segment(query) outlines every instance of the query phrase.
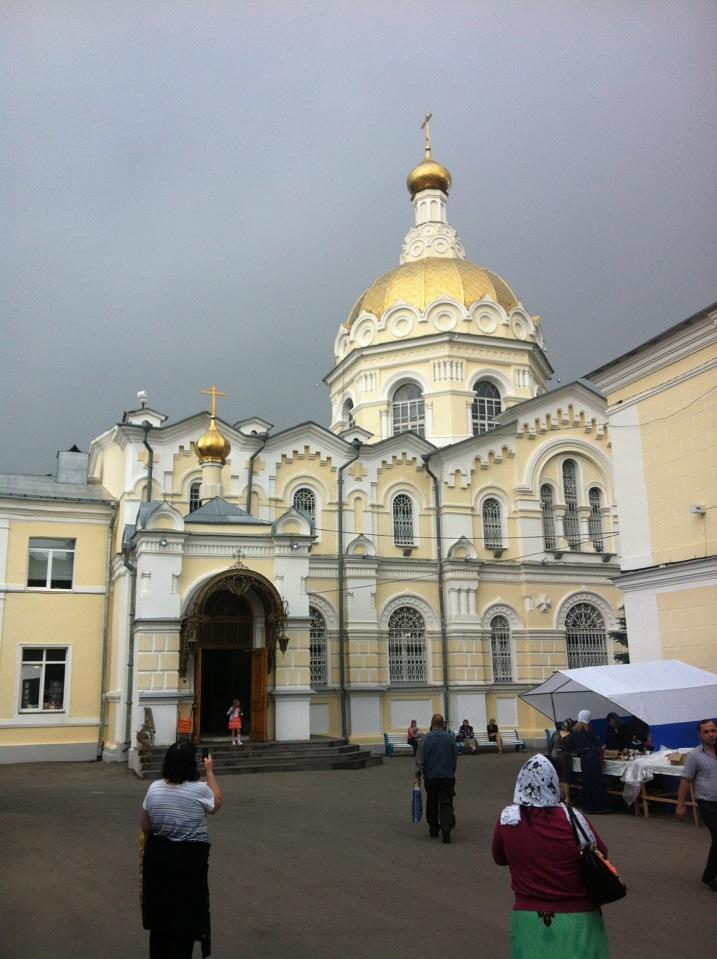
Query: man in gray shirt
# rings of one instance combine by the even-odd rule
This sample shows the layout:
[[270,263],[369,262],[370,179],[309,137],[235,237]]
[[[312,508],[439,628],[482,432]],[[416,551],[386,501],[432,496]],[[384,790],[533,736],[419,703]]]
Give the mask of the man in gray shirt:
[[426,800],[426,816],[430,836],[435,837],[441,831],[443,843],[449,843],[451,830],[455,825],[453,803],[457,757],[457,748],[455,736],[445,728],[444,716],[438,713],[433,715],[429,733],[420,739],[416,756],[416,782],[420,786],[422,774],[425,778]]
[[711,847],[701,881],[717,893],[717,726],[713,720],[703,720],[698,723],[697,729],[701,744],[688,754],[683,769],[679,787],[676,814],[679,819],[683,818],[686,812],[686,801],[689,790],[689,783],[693,782],[699,811],[711,835]]

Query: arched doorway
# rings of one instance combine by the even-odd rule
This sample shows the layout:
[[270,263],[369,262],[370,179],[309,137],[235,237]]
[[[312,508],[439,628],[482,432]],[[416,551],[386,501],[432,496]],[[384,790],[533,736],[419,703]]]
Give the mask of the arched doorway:
[[283,653],[287,647],[285,604],[269,580],[244,568],[235,568],[215,577],[199,589],[193,598],[182,621],[180,649],[180,673],[185,676],[194,674],[194,738],[228,735],[226,713],[233,699],[240,698],[244,715],[244,730],[254,742],[268,739],[268,677],[273,670],[277,644]]

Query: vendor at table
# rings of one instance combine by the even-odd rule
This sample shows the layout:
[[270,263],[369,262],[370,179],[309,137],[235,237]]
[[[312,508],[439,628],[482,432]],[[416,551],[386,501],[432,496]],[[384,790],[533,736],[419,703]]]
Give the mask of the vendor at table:
[[633,737],[632,730],[623,722],[618,714],[614,712],[610,712],[607,716],[607,721],[606,748],[620,751],[630,748]]
[[574,753],[580,760],[582,779],[582,808],[588,812],[597,813],[609,812],[607,790],[604,782],[598,740],[590,726],[591,712],[586,709],[578,713],[577,721],[572,731],[572,737]]

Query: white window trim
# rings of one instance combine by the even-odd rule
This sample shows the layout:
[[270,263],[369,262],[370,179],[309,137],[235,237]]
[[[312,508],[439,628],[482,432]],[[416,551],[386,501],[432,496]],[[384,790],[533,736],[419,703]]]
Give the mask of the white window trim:
[[46,577],[46,584],[52,582],[52,576],[51,574],[54,552],[72,553],[72,581],[69,588],[59,587],[52,587],[51,585],[39,586],[30,586],[28,581],[30,573],[30,553],[33,548],[31,545],[31,539],[35,538],[46,539],[64,539],[60,537],[29,537],[27,549],[27,563],[25,581],[25,588],[29,591],[45,592],[68,593],[73,591],[75,587],[75,560],[77,552],[77,542],[76,537],[66,537],[66,539],[72,539],[74,544],[72,550],[59,547],[56,549],[52,547],[34,547],[35,551],[43,550],[49,553]]
[[[72,668],[72,644],[32,643],[19,643],[17,647],[16,660],[16,673],[15,692],[13,710],[14,724],[18,723],[22,725],[24,720],[35,720],[39,718],[45,721],[56,717],[59,722],[48,725],[63,725],[65,719],[70,715],[70,680]],[[66,650],[63,708],[59,710],[33,709],[20,709],[22,685],[22,671],[23,651],[27,649],[62,649]],[[26,722],[28,726],[33,722]]]

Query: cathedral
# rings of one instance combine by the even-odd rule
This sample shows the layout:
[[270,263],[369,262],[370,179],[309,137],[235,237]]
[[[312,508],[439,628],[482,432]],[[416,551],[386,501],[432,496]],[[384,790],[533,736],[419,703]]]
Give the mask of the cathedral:
[[226,734],[226,712],[234,698],[241,700],[247,734],[254,741],[308,740],[311,736],[343,736],[358,744],[379,745],[385,733],[403,733],[412,718],[425,729],[433,712],[444,711],[454,729],[466,718],[478,729],[491,719],[538,745],[546,720],[518,697],[560,668],[610,663],[622,599],[612,581],[619,572],[617,514],[604,396],[586,380],[548,390],[551,374],[541,322],[502,278],[469,260],[446,215],[452,175],[433,158],[427,133],[424,158],[407,176],[414,217],[395,266],[372,282],[337,325],[334,366],[325,377],[330,403],[330,428],[306,421],[279,432],[258,416],[229,424],[221,417],[223,392],[214,386],[204,390],[207,409],[176,423],[144,398],[88,447],[60,452],[54,478],[0,473],[0,762],[102,758],[138,767],[138,733],[151,715],[157,745],[172,743],[180,730],[202,740]]

